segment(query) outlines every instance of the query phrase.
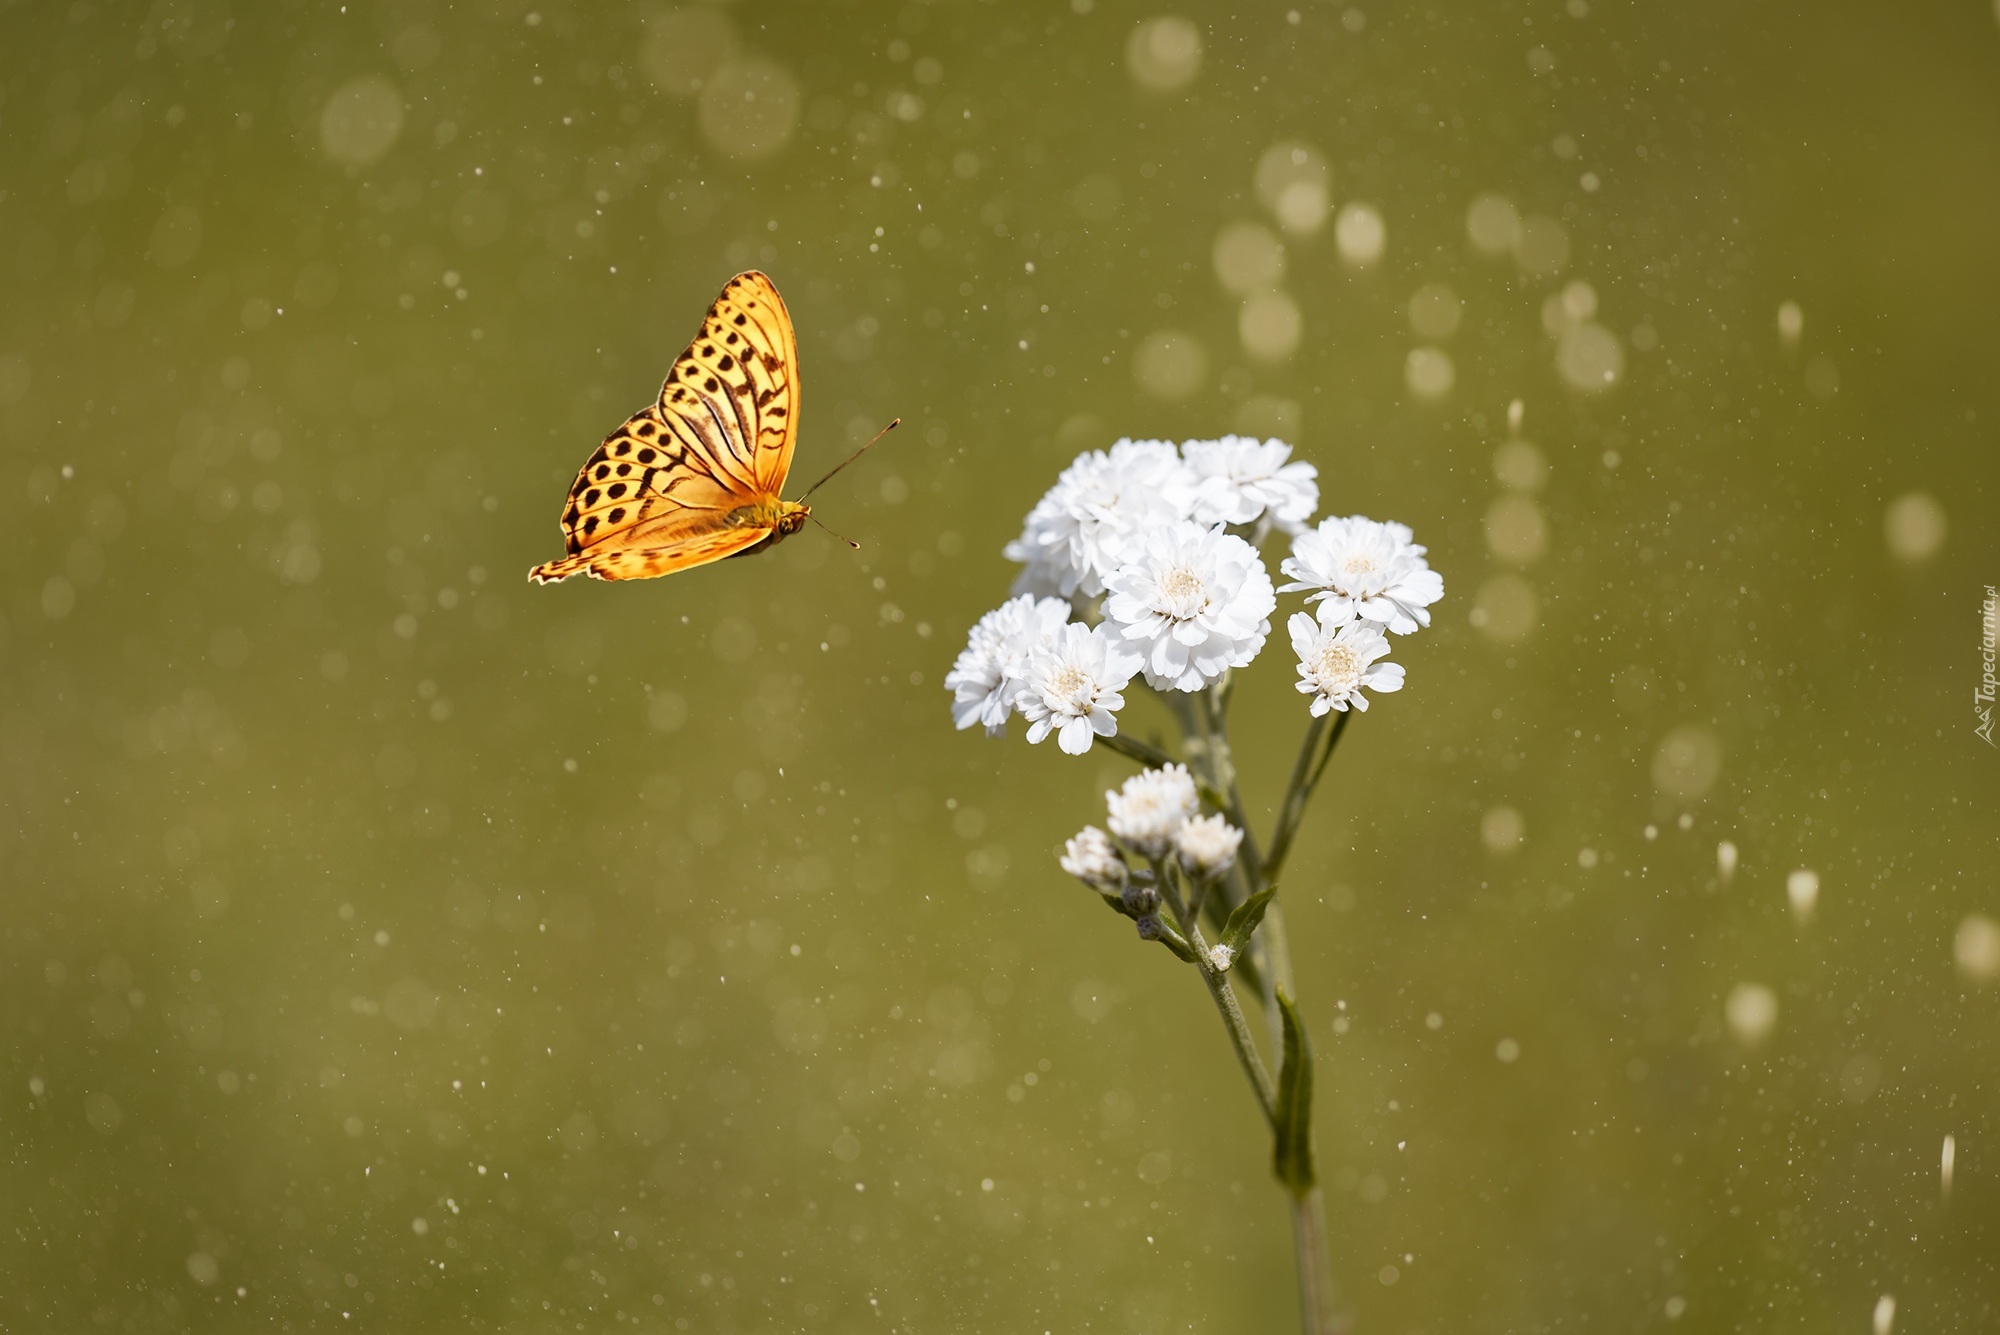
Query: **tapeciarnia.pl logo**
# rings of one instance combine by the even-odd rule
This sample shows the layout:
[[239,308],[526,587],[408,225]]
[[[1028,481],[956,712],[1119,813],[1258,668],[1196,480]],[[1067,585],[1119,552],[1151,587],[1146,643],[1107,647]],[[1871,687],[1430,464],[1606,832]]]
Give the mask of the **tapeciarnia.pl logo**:
[[1975,692],[1975,711],[1979,722],[1974,731],[1991,746],[1996,745],[1994,734],[1994,705],[2000,681],[1996,681],[1996,640],[2000,638],[2000,594],[1993,585],[1987,585],[1982,606],[1982,627],[1981,644],[1982,676]]

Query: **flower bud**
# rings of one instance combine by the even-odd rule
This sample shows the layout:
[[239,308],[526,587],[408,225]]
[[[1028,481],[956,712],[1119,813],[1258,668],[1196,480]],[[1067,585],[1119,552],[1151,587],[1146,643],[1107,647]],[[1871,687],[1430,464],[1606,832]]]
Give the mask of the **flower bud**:
[[1128,869],[1121,854],[1104,831],[1094,826],[1088,826],[1066,842],[1064,853],[1060,859],[1061,868],[1095,890],[1115,893],[1124,888],[1128,881]]
[[1122,892],[1122,901],[1127,911],[1136,917],[1155,913],[1160,903],[1160,896],[1156,888],[1150,884],[1133,881],[1127,883]]
[[1147,914],[1137,918],[1136,927],[1139,935],[1142,939],[1150,941],[1162,939],[1166,930],[1156,914]]
[[1212,880],[1227,872],[1234,863],[1244,832],[1230,825],[1223,816],[1217,814],[1187,820],[1176,833],[1175,844],[1181,865],[1189,875],[1201,880]]

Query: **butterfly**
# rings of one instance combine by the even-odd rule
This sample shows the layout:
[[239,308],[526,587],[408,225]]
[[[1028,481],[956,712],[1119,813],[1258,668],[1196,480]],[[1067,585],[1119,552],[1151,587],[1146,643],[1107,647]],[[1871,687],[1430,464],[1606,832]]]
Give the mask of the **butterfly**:
[[[533,567],[530,579],[550,584],[582,572],[604,581],[651,578],[766,549],[801,529],[812,512],[807,504],[781,499],[797,437],[799,402],[798,354],[792,322],[774,283],[762,272],[747,271],[730,280],[704,317],[700,332],[669,370],[656,402],[634,415],[604,440],[575,478],[561,518],[566,556]],[[807,496],[874,443],[873,439],[807,491]]]

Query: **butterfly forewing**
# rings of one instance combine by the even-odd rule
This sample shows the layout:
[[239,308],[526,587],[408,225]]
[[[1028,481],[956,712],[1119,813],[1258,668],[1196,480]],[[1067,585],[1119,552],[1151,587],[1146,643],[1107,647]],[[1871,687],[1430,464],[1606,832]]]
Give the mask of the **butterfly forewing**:
[[536,567],[531,576],[545,582],[584,572],[605,580],[652,577],[729,556],[769,536],[773,525],[760,517],[775,511],[796,438],[798,383],[794,334],[782,301],[767,276],[750,271],[732,280],[708,312],[699,335],[669,371],[658,400],[612,433],[584,465],[571,489],[562,520],[567,558]]
[[766,275],[751,270],[731,280],[708,313],[699,336],[672,369],[662,387],[659,408],[719,451],[715,463],[775,498],[788,473],[795,441],[798,406],[797,352],[792,323],[778,291]]

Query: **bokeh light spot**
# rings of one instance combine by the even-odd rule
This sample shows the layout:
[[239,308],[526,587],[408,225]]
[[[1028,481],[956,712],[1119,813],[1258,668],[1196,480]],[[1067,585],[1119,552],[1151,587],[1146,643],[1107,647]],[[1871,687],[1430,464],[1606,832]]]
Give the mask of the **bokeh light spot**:
[[1199,72],[1203,51],[1200,33],[1193,22],[1178,16],[1161,16],[1144,21],[1133,30],[1126,44],[1126,61],[1133,79],[1144,88],[1162,92],[1178,90],[1190,84]]
[[403,98],[393,83],[383,76],[367,76],[346,83],[330,97],[321,114],[319,125],[321,144],[328,157],[345,166],[359,168],[370,166],[384,157],[396,143],[404,124]]
[[1930,560],[1942,549],[1948,533],[1947,515],[1941,503],[1930,492],[1911,491],[1892,500],[1884,512],[1884,537],[1891,555],[1903,563],[1916,564]]

